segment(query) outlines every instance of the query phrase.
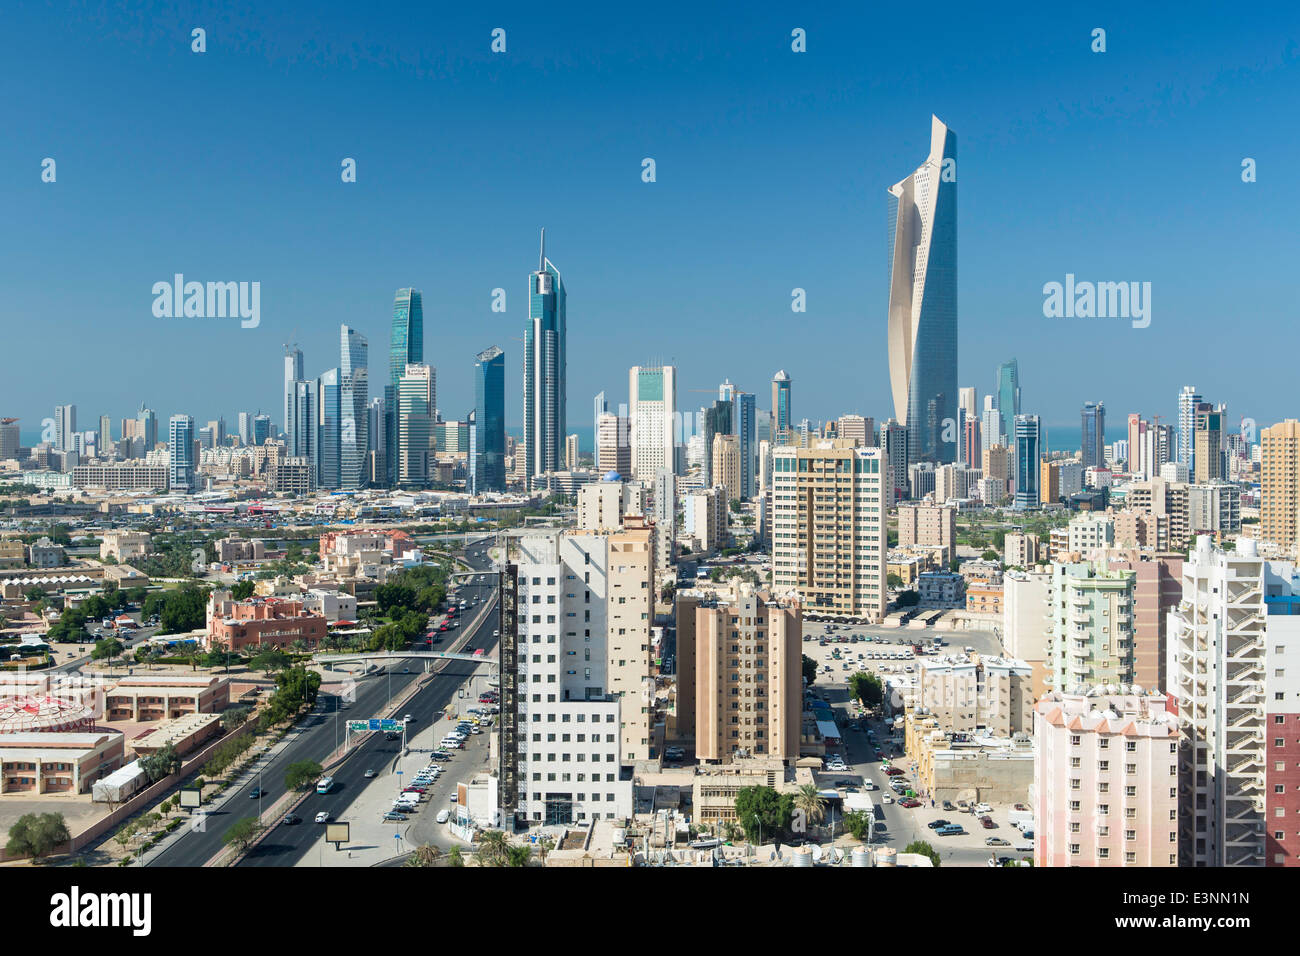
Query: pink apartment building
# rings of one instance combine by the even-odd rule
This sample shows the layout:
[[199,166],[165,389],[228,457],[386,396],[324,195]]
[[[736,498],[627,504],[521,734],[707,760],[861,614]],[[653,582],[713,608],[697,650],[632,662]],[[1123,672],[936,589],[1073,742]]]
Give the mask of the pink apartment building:
[[1035,778],[1032,802],[1035,816],[1035,866],[1177,866],[1179,727],[1164,695],[1119,687],[1132,693],[1104,693],[1100,687],[1078,694],[1049,693],[1036,704],[1034,722]]

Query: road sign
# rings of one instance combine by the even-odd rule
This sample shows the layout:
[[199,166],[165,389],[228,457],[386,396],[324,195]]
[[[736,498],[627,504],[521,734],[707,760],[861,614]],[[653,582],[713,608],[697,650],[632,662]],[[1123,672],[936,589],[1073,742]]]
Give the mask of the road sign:
[[357,733],[383,731],[401,731],[404,726],[403,720],[382,718],[371,718],[363,720],[353,720],[348,722],[348,731]]

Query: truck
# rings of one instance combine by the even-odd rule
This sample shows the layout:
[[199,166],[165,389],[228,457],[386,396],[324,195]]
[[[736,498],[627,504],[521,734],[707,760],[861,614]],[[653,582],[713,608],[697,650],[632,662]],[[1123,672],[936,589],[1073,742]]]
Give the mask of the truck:
[[148,784],[148,777],[138,759],[96,782],[92,786],[92,801],[104,803],[122,803],[141,790]]
[[1024,811],[1012,809],[1008,814],[1009,823],[1014,827],[1022,831],[1027,828],[1031,831],[1033,830],[1034,818],[1032,811]]

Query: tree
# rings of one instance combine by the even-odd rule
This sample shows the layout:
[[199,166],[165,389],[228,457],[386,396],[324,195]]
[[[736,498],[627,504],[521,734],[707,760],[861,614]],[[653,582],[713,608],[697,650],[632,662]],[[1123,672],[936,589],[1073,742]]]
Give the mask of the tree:
[[458,845],[454,845],[448,853],[448,865],[452,867],[464,867],[464,862],[462,848]]
[[289,656],[277,647],[273,646],[266,647],[251,660],[249,665],[252,669],[262,671],[268,674],[275,671],[281,670],[289,664]]
[[896,602],[899,607],[909,607],[916,606],[919,602],[919,594],[914,590],[907,590],[898,595]]
[[290,790],[305,791],[323,774],[323,769],[320,764],[314,761],[306,760],[291,763],[286,771],[285,782],[286,789]]
[[222,839],[223,844],[237,847],[241,852],[247,849],[256,838],[263,828],[256,818],[248,817],[235,822],[229,829]]
[[996,551],[990,549],[983,552],[981,558],[986,561],[998,561],[1000,558],[1000,554]]
[[872,708],[880,705],[883,700],[883,686],[879,677],[870,673],[860,671],[851,675],[848,682],[851,697],[860,701],[867,707]]
[[255,588],[255,582],[250,579],[235,582],[231,588],[231,595],[233,600],[237,601],[241,601],[245,600],[253,595]]
[[793,800],[787,795],[786,801],[773,787],[763,786],[742,787],[736,794],[735,803],[737,818],[750,842],[758,842],[764,829],[772,836],[788,827]]
[[821,823],[825,815],[826,800],[820,794],[815,785],[807,784],[800,787],[794,797],[794,808],[797,812],[802,813],[804,818],[809,824],[816,825]]
[[894,573],[887,574],[887,587],[896,590],[904,587],[904,581],[898,574]]
[[906,846],[903,851],[904,853],[925,855],[930,858],[934,867],[939,867],[941,864],[940,854],[935,848],[925,841],[913,841]]
[[418,847],[407,859],[405,866],[410,867],[432,867],[441,856],[441,852],[438,847],[426,844]]
[[509,847],[508,839],[505,833],[499,830],[489,830],[482,833],[478,838],[478,848],[477,857],[484,866],[501,866],[506,864]]
[[154,753],[140,760],[141,768],[151,784],[179,771],[182,765],[182,759],[170,742]]
[[874,825],[872,818],[863,810],[854,810],[845,814],[843,818],[844,825],[854,838],[863,842],[870,834]]
[[123,653],[124,646],[123,642],[116,638],[107,638],[96,641],[90,657],[95,660],[106,660],[111,661]]
[[508,848],[507,853],[508,866],[513,867],[521,867],[526,866],[531,858],[531,847],[527,845],[513,845]]
[[46,597],[46,592],[38,586],[34,586],[27,589],[24,593],[25,600],[32,602],[37,602]]
[[6,851],[16,856],[30,856],[35,862],[52,852],[59,846],[70,841],[71,837],[62,814],[52,813],[37,814],[30,813],[21,816],[9,831]]
[[815,682],[817,671],[817,665],[815,660],[806,655],[802,655],[802,676],[810,685]]

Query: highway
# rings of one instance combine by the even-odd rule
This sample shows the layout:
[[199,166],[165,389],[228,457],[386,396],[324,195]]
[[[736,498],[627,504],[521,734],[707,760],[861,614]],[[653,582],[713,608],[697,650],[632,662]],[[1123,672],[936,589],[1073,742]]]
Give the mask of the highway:
[[[284,777],[289,764],[307,759],[321,763],[336,750],[344,733],[344,721],[380,715],[390,697],[397,698],[423,674],[420,663],[397,657],[392,664],[357,682],[354,703],[343,702],[338,696],[321,694],[316,711],[302,720],[283,749],[252,764],[209,811],[204,831],[188,833],[147,863],[151,866],[174,867],[201,866],[223,849],[222,838],[232,824],[275,802],[285,794]],[[336,783],[330,795],[312,792],[294,812],[303,822],[292,825],[268,820],[271,831],[240,865],[291,866],[314,845],[320,826],[312,822],[317,811],[326,810],[336,819],[364,789],[364,771],[396,758],[402,741],[389,741],[381,734],[373,734],[359,742],[344,761],[329,770]],[[423,727],[455,697],[457,688],[476,670],[487,672],[484,667],[453,661],[401,710],[413,716],[416,726]],[[460,592],[461,599],[481,598],[489,602],[489,609],[462,648],[470,652],[481,647],[487,652],[497,641],[492,632],[499,627],[496,609],[495,575],[464,580]],[[490,568],[486,542],[473,544],[465,557],[474,568]],[[470,621],[482,610],[482,605],[466,609],[464,620]],[[452,631],[442,643],[449,648],[461,635]],[[250,795],[259,786],[266,792],[261,801]],[[408,666],[412,674],[400,673]]]

